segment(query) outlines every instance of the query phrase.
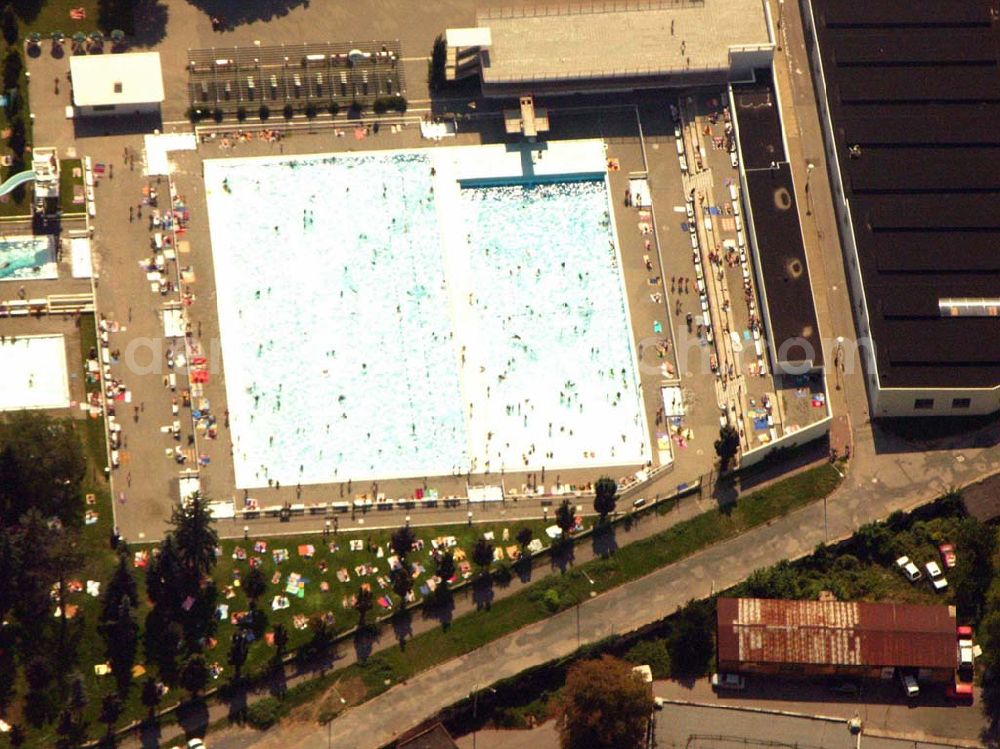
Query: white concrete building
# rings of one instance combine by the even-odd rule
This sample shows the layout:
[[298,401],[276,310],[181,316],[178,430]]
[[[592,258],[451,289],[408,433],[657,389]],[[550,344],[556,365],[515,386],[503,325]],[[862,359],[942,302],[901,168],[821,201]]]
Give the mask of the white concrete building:
[[165,97],[159,53],[153,52],[73,56],[70,63],[74,105],[78,117],[118,115],[156,114]]

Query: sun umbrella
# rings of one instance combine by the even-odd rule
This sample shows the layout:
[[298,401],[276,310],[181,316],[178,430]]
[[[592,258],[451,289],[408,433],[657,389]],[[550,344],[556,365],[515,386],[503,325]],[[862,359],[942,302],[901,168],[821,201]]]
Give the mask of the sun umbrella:
[[41,34],[37,32],[33,32],[33,33],[29,35],[29,41],[34,44],[36,44],[40,42],[42,38]]
[[112,30],[110,35],[112,40],[116,42],[119,42],[123,40],[126,34],[121,30],[117,29]]
[[87,41],[87,35],[83,32],[76,32],[72,38],[73,42],[81,45]]
[[52,31],[51,36],[52,40],[56,42],[62,42],[65,38],[64,32],[60,31]]
[[104,39],[103,33],[96,31],[90,34],[90,40],[96,43],[102,43]]

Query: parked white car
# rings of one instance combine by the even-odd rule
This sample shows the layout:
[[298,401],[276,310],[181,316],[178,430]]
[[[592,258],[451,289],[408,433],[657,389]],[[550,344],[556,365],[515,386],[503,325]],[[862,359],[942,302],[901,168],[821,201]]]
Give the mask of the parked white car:
[[922,574],[918,568],[906,555],[900,557],[896,560],[896,564],[911,582],[914,582],[922,578]]
[[915,677],[910,674],[903,673],[901,676],[901,682],[905,693],[908,698],[913,698],[919,695],[919,686]]
[[925,568],[932,586],[939,591],[947,588],[948,583],[936,561],[930,561],[925,564]]

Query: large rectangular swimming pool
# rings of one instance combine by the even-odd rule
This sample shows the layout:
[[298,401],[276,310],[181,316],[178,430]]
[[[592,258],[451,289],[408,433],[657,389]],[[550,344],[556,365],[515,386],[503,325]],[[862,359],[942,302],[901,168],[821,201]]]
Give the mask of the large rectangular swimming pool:
[[479,147],[204,162],[237,486],[251,488],[276,480],[287,485],[592,465],[644,463],[648,458],[648,439],[606,182],[592,177],[534,184],[462,187],[455,174],[482,155]]

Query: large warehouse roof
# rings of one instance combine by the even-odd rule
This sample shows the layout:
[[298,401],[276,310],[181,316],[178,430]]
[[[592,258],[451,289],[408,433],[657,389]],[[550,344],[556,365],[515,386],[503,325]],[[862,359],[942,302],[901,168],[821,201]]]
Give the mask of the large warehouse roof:
[[1000,71],[996,59],[1000,28],[995,23],[992,0],[913,0],[905,4],[887,0],[811,0],[841,174],[852,218],[882,388],[993,387],[1000,385],[1000,322],[995,306],[981,305],[979,314],[956,314],[942,299],[996,300],[1000,295],[1000,157],[1000,131],[990,125],[1000,113]]
[[558,81],[669,74],[688,71],[728,71],[730,47],[771,45],[763,0],[676,0],[649,3],[644,9],[627,9],[627,4],[612,2],[565,6],[540,6],[482,10],[477,15],[478,26],[490,28],[493,46],[483,60],[482,75],[485,84],[509,81]]
[[956,620],[952,607],[907,604],[827,601],[801,601],[741,598],[719,598],[717,605],[718,627],[718,661],[728,663],[819,665],[852,665],[876,667],[951,668],[956,667]]
[[79,106],[102,106],[159,103],[165,99],[160,62],[160,55],[156,52],[138,53],[71,56],[70,65],[74,105]]

